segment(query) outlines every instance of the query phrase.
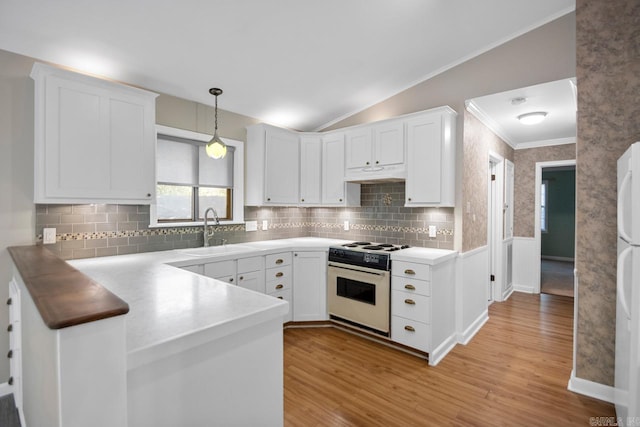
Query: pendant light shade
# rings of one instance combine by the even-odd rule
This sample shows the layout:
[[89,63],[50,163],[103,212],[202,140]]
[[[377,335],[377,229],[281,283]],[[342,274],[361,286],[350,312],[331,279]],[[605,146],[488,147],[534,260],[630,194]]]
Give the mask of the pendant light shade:
[[220,159],[224,158],[227,152],[227,147],[218,135],[217,112],[218,114],[217,101],[217,97],[223,93],[222,89],[216,88],[210,88],[209,93],[215,96],[215,126],[213,138],[207,143],[206,148],[207,157],[208,156],[214,159]]

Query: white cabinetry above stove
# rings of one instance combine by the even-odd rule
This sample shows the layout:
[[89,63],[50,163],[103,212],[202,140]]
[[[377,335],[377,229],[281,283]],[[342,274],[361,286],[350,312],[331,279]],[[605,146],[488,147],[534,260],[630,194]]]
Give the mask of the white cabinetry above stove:
[[155,194],[155,102],[156,94],[139,89],[42,64],[35,63],[30,76],[35,80],[35,185],[34,202],[39,203],[101,203],[148,204],[152,202]]

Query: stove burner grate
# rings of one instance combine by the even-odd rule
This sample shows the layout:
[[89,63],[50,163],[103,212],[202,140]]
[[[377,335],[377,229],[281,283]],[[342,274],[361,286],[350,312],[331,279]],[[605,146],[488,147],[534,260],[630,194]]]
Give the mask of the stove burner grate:
[[379,245],[368,245],[370,246],[365,246],[361,249],[372,250],[380,250],[384,249],[384,247]]

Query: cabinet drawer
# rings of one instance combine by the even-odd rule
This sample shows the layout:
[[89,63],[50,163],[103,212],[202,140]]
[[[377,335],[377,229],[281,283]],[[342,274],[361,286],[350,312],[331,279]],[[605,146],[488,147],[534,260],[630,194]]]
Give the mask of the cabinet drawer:
[[238,259],[237,264],[237,270],[238,274],[248,272],[256,271],[264,269],[263,263],[264,257],[260,256],[255,257],[243,258]]
[[399,316],[392,316],[391,321],[391,337],[392,341],[426,352],[430,352],[430,344],[431,330],[430,325],[403,318]]
[[284,277],[279,280],[271,280],[266,283],[266,293],[269,294],[280,291],[292,288],[291,283],[291,277]]
[[392,274],[395,276],[402,277],[413,278],[421,280],[430,281],[431,279],[431,269],[430,265],[414,263],[402,261],[393,261],[392,266]]
[[228,260],[226,261],[221,261],[212,263],[208,263],[204,265],[204,275],[208,277],[217,278],[228,276],[235,276],[236,272],[236,260]]
[[281,299],[289,302],[289,309],[288,313],[283,316],[283,321],[284,323],[292,321],[292,293],[291,289],[285,289],[273,293],[269,293],[269,295],[279,299]]
[[283,266],[274,268],[270,268],[266,270],[266,280],[267,282],[271,281],[276,280],[290,279],[292,274],[292,269],[291,265],[287,265]]
[[267,254],[265,258],[265,262],[266,268],[279,267],[279,266],[290,265],[292,261],[292,252],[283,252],[285,253],[280,253],[268,255]]
[[399,316],[428,324],[431,323],[431,306],[430,308],[431,302],[430,297],[402,291],[393,290],[391,296],[391,314],[395,316]]
[[417,279],[394,276],[392,278],[392,289],[418,295],[430,296],[431,282]]

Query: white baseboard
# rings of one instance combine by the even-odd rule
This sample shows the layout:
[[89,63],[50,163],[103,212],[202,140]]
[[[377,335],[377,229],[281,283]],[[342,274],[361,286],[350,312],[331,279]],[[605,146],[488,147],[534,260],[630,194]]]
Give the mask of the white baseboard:
[[488,309],[485,309],[477,319],[461,334],[458,334],[458,342],[464,345],[467,345],[475,335],[489,319],[488,313]]
[[568,390],[590,397],[611,403],[614,403],[614,387],[609,386],[583,379],[576,377],[574,371],[572,370],[570,379],[568,383]]
[[429,353],[429,366],[435,366],[456,346],[457,342],[455,334],[453,334],[445,340],[435,349]]
[[513,285],[511,285],[509,289],[503,294],[502,299],[503,302],[508,300],[515,290]]
[[534,293],[534,290],[532,286],[528,286],[518,285],[514,284],[513,288],[515,292],[520,292],[532,294]]

